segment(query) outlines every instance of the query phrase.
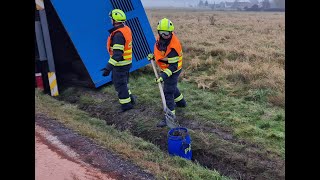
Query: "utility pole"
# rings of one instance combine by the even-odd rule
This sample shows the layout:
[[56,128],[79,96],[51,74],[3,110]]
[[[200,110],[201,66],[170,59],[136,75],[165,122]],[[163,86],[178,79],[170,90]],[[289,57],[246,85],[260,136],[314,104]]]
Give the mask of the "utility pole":
[[[36,59],[36,64],[39,64],[38,67],[41,74],[40,75],[43,82],[45,90],[49,88],[52,96],[56,96],[59,94],[58,91],[57,82],[55,72],[55,68],[50,37],[50,33],[49,32],[45,9],[43,0],[35,0],[36,5],[35,26],[36,43],[39,56],[38,63]],[[39,72],[35,75],[39,77]],[[48,82],[48,86],[46,82]]]

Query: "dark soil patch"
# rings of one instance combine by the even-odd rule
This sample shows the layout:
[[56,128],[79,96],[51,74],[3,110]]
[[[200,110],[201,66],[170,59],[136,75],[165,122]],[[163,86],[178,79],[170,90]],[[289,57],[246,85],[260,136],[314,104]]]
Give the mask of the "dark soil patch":
[[[177,108],[178,120],[181,126],[191,129],[197,133],[201,132],[205,133],[212,134],[216,137],[216,141],[207,146],[203,140],[195,137],[190,137],[193,141],[192,148],[193,155],[192,160],[198,162],[202,165],[210,169],[214,169],[218,171],[222,174],[237,179],[268,179],[272,180],[285,179],[285,166],[284,162],[279,155],[271,154],[257,145],[233,137],[229,130],[221,127],[213,123],[205,123],[195,120],[183,118],[183,110]],[[117,99],[114,95],[104,94],[98,91],[86,89],[78,88],[71,96],[65,97],[60,97],[60,99],[69,102],[78,104],[79,108],[87,112],[92,116],[105,120],[107,125],[113,125],[120,130],[128,130],[134,135],[157,145],[164,151],[167,152],[167,144],[168,128],[156,128],[154,121],[155,117],[163,118],[163,113],[161,109],[157,110],[138,103],[133,110],[122,113],[117,113],[119,107]],[[79,102],[80,94],[90,94],[90,96],[101,98],[109,100],[99,104],[84,104]]]
[[86,137],[80,135],[76,133],[72,130],[67,128],[59,122],[48,118],[44,115],[40,114],[36,114],[35,119],[36,124],[44,128],[50,132],[57,137],[60,141],[74,150],[75,152],[79,154],[80,159],[87,163],[91,164],[94,167],[99,169],[103,172],[109,174],[113,178],[117,179],[130,180],[143,179],[147,180],[156,178],[153,175],[144,171],[140,168],[129,161],[125,160],[106,149],[98,145],[90,139]]
[[173,133],[169,135],[180,137],[185,137],[189,134],[185,131],[181,130],[175,130],[172,132]]

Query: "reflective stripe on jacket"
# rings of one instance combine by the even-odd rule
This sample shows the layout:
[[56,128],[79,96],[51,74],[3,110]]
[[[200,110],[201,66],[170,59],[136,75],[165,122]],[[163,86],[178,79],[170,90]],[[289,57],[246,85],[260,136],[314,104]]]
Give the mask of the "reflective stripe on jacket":
[[[172,38],[168,46],[167,45],[167,50],[166,52],[158,50],[157,46],[156,48],[156,43],[154,47],[154,52],[155,60],[158,66],[163,70],[167,69],[169,65],[169,63],[173,63],[178,62],[178,67],[176,71],[172,73],[174,73],[178,71],[182,68],[182,62],[183,56],[181,43],[180,42],[176,35],[172,32]],[[168,58],[168,60],[163,59],[166,58],[172,48],[175,49],[179,56],[171,58]],[[159,35],[157,38],[157,42],[159,41]],[[165,62],[166,61],[168,62]]]
[[[125,25],[125,26],[118,29],[117,29],[111,33],[110,34],[108,38],[107,49],[110,55],[109,63],[115,66],[122,66],[127,65],[132,63],[132,33],[129,27]],[[113,44],[112,48],[111,45],[111,38],[117,31],[120,31],[123,35],[125,39],[125,45],[117,44]],[[113,54],[113,49],[118,49],[123,51],[123,61],[117,61],[111,58]]]

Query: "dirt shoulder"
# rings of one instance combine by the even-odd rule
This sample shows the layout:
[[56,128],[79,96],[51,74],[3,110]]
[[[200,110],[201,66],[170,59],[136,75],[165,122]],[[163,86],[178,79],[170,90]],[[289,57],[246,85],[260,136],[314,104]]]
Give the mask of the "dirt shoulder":
[[[80,135],[73,131],[67,128],[62,124],[54,120],[47,117],[43,114],[35,113],[36,133],[36,176],[38,180],[41,176],[45,179],[51,178],[55,179],[63,174],[64,178],[75,179],[73,178],[82,179],[140,179],[155,179],[153,175],[144,171],[132,163],[123,159],[104,148],[98,145],[90,139]],[[47,173],[43,173],[44,171],[50,169],[49,164],[53,165],[54,169]],[[62,142],[57,144],[51,142],[59,142]],[[49,156],[44,156],[46,152]],[[50,158],[50,160],[43,157]]]

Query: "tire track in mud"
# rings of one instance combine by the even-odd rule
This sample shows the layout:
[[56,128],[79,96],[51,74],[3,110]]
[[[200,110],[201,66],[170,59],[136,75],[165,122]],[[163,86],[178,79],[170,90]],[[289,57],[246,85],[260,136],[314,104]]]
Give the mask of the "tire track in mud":
[[[205,147],[203,146],[197,147],[193,145],[193,160],[210,169],[214,169],[218,171],[223,175],[238,179],[268,179],[272,180],[285,179],[285,164],[279,155],[271,155],[258,145],[247,142],[236,138],[227,130],[213,123],[205,123],[190,119],[184,118],[183,115],[179,115],[178,120],[181,126],[186,127],[198,133],[205,133],[214,134],[215,142],[211,142],[212,146]],[[134,135],[157,145],[164,151],[167,152],[167,135],[168,129],[164,128],[160,129],[155,127],[155,123],[151,127],[149,120],[155,117],[163,117],[162,110],[156,111],[138,103],[134,109],[120,114],[117,113],[118,103],[114,96],[85,88],[77,88],[72,96],[64,97],[59,97],[59,99],[68,102],[77,104],[80,109],[86,111],[93,117],[105,120],[106,124],[113,125],[119,130],[128,130]],[[101,103],[80,103],[79,99],[82,94],[87,94],[95,98],[108,100]],[[200,143],[207,144],[201,139],[192,138]],[[242,146],[236,150],[235,146]],[[178,113],[184,110],[177,110]]]

